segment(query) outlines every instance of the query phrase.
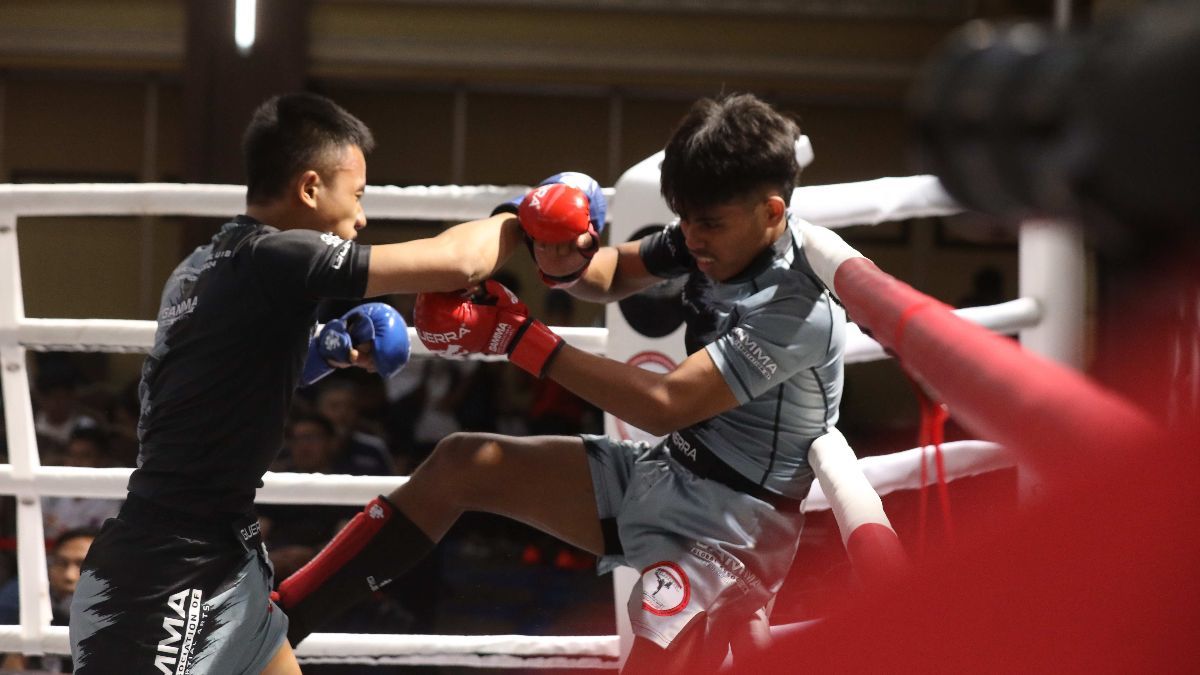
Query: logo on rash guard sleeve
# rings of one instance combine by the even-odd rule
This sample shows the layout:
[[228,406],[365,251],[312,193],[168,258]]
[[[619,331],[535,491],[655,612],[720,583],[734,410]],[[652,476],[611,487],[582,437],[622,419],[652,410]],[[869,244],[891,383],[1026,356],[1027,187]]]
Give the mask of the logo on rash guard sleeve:
[[347,240],[338,250],[331,265],[333,269],[340,269],[345,261],[352,243]]
[[771,379],[777,369],[777,365],[764,350],[760,347],[758,343],[751,339],[746,331],[740,327],[736,327],[730,333],[735,349],[743,356],[767,379]]

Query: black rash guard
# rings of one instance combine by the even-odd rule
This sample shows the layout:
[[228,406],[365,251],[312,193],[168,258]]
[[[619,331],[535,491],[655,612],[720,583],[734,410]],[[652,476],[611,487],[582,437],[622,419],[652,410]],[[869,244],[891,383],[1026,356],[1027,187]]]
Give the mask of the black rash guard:
[[199,247],[175,269],[164,286],[154,345],[143,367],[140,388],[139,459],[129,483],[130,492],[170,508],[202,515],[248,513],[263,475],[281,447],[285,421],[315,323],[317,303],[323,298],[361,298],[366,291],[370,247],[310,230],[280,231],[244,215],[226,223],[207,245]]

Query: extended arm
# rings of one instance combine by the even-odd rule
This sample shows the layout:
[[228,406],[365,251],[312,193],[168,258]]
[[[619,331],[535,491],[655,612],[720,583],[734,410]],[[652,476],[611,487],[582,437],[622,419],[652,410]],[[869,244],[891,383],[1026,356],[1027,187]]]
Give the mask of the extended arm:
[[639,254],[640,242],[629,242],[611,247],[598,247],[599,234],[604,228],[607,208],[602,190],[595,180],[577,171],[553,175],[523,198],[502,204],[498,209],[518,213],[521,225],[529,239],[529,247],[544,282],[553,287],[564,289],[579,298],[596,302],[609,302],[622,299],[664,280],[649,273]]
[[536,376],[552,378],[587,401],[649,432],[664,433],[691,425],[737,406],[738,400],[707,350],[697,351],[670,373],[661,374],[586,353],[570,346],[540,322],[529,318],[527,307],[508,289],[489,279],[482,293],[419,293],[414,311],[417,335],[429,350],[442,355],[503,354],[514,364]]
[[520,225],[513,214],[499,214],[488,218],[459,224],[433,237],[406,242],[372,246],[365,297],[399,293],[413,293],[423,291],[448,291],[477,285],[495,272],[521,243]]
[[[565,290],[578,298],[593,302],[605,303],[620,300],[663,281],[663,278],[655,276],[648,271],[639,254],[639,241],[625,242],[615,247],[602,247],[595,255],[579,281]],[[535,244],[535,256],[541,255]]]
[[652,434],[663,435],[709,418],[736,407],[738,402],[706,349],[698,350],[671,372],[662,374],[591,354],[565,344],[546,370],[546,376],[558,382],[577,395],[607,412]]

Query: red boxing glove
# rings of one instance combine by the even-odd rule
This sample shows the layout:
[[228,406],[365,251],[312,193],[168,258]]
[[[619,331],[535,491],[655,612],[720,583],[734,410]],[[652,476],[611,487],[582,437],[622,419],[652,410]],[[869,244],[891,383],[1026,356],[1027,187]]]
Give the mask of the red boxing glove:
[[528,317],[528,309],[511,291],[498,282],[487,280],[483,292],[471,294],[463,293],[422,293],[418,295],[414,310],[414,322],[419,339],[429,350],[442,356],[453,356],[473,353],[497,355],[507,355],[511,362],[540,378],[549,362],[562,346],[563,340],[542,323]]
[[583,190],[565,183],[550,183],[539,186],[525,196],[518,209],[518,218],[533,254],[532,241],[550,244],[574,243],[581,234],[591,234],[591,245],[577,251],[585,260],[584,265],[574,272],[563,276],[550,275],[539,269],[539,273],[543,282],[550,287],[563,287],[571,285],[581,276],[591,258],[599,248],[600,236],[592,219],[592,207],[588,195]]
[[589,219],[589,202],[585,193],[578,188],[562,183],[552,183],[535,188],[525,196],[518,209],[518,217],[525,232],[535,240],[552,244],[573,243],[580,235],[594,230]]

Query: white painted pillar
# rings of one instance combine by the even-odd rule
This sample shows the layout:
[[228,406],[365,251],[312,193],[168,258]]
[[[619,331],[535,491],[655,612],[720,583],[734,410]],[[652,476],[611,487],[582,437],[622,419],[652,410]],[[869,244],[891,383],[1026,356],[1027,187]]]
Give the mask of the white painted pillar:
[[[37,450],[29,382],[24,349],[18,342],[17,327],[24,314],[23,298],[17,241],[16,216],[11,204],[11,196],[0,185],[0,393],[3,397],[7,444],[13,479],[32,482],[34,472],[40,465]],[[51,615],[43,527],[40,501],[36,496],[22,495],[17,497],[17,514],[18,566],[21,634],[26,646],[40,647],[45,628],[50,624]]]
[[1077,370],[1084,366],[1087,285],[1087,260],[1082,231],[1078,226],[1054,221],[1032,220],[1022,224],[1019,237],[1019,295],[1037,300],[1042,316],[1037,326],[1021,331],[1020,337],[1023,347]]
[[[1040,320],[1035,327],[1023,330],[1019,334],[1022,347],[1064,365],[1081,371],[1084,365],[1087,285],[1087,260],[1082,231],[1077,225],[1047,220],[1032,220],[1022,223],[1019,235],[1019,297],[1035,299],[1039,306]],[[1029,467],[1022,465],[1018,467],[1018,492],[1020,504],[1036,502],[1041,496],[1041,480]]]

